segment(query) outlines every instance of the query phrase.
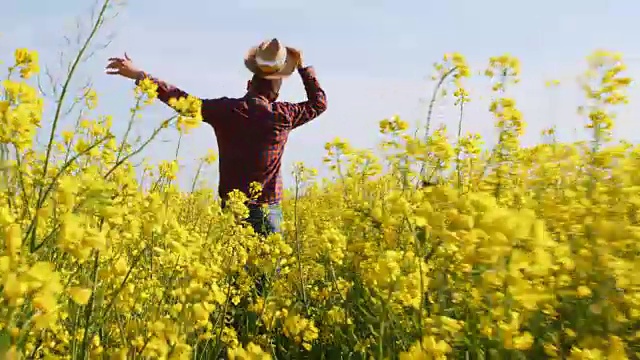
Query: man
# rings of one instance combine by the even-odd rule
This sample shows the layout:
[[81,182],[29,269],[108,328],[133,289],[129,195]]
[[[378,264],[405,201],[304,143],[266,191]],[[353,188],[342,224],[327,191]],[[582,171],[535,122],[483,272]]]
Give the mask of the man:
[[[273,232],[279,232],[282,219],[282,211],[280,205],[282,198],[281,162],[284,149],[290,131],[316,118],[326,110],[327,105],[326,96],[317,79],[313,67],[304,65],[301,52],[292,48],[282,46],[276,38],[250,49],[245,58],[245,65],[254,75],[247,85],[247,92],[242,98],[229,98],[203,99],[201,111],[204,122],[212,126],[217,139],[219,151],[219,192],[223,205],[228,193],[237,188],[249,196],[249,186],[253,181],[262,185],[262,191],[259,197],[248,204],[250,212],[248,220],[257,232],[264,235]],[[125,54],[124,58],[110,58],[106,73],[119,75],[139,82],[146,77],[158,84],[158,98],[169,106],[169,99],[188,96],[185,91],[164,82],[135,67],[130,58]],[[298,103],[278,102],[277,100],[283,79],[292,74],[297,69],[302,79],[309,100]]]

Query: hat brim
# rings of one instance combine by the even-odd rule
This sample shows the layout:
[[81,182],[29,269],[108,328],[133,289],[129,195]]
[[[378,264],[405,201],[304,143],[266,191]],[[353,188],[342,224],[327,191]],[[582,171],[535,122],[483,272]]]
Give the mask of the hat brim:
[[299,56],[297,51],[290,47],[286,47],[287,53],[287,57],[285,63],[281,69],[276,72],[272,72],[268,73],[261,70],[256,61],[256,54],[258,47],[252,47],[246,55],[244,62],[246,67],[253,73],[265,79],[278,79],[290,76],[295,71],[299,61]]

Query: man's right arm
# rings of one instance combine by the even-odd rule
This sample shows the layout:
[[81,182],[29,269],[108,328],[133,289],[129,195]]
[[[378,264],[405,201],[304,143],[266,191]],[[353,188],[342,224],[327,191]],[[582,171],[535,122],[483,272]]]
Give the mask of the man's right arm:
[[300,103],[279,103],[286,117],[289,121],[292,129],[299,127],[314,119],[327,110],[327,101],[325,92],[320,85],[316,77],[314,67],[308,66],[298,69],[304,85],[308,100]]
[[157,78],[152,76],[145,72],[141,71],[138,75],[135,80],[135,84],[139,85],[142,80],[146,79],[150,80],[157,85],[157,89],[158,99],[167,105],[171,107],[170,100],[175,98],[177,100],[181,98],[190,96],[188,93],[181,89]]
[[[136,67],[125,52],[124,57],[115,57],[109,58],[106,68],[106,73],[110,75],[119,75],[135,81],[138,86],[143,80],[147,79],[157,86],[157,97],[164,103],[175,110],[177,110],[170,100],[175,99],[187,98],[191,95],[181,89],[156,78]],[[200,99],[202,103],[200,110],[203,120],[214,126],[213,121],[218,118],[217,114],[218,104],[224,99],[208,99],[206,100]]]
[[[157,89],[158,99],[160,100],[168,106],[173,108],[170,103],[170,100],[175,98],[176,100],[181,98],[191,96],[187,92],[166,82],[154,77],[147,73],[141,71],[139,75],[137,76],[135,81],[136,85],[146,78],[150,80],[157,85]],[[220,99],[201,99],[202,103],[201,108],[201,113],[203,120],[213,126],[214,122],[217,118],[216,114],[217,106],[224,98]]]

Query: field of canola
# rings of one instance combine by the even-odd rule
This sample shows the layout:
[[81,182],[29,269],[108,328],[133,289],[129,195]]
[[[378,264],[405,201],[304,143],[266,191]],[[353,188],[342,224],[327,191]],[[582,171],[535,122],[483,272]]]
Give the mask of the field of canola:
[[[19,48],[0,93],[0,144],[2,149],[0,203],[0,351],[6,359],[32,358],[61,359],[323,359],[632,359],[640,357],[640,145],[610,141],[615,106],[626,103],[625,89],[630,85],[620,54],[598,51],[587,59],[590,70],[586,75],[584,118],[593,138],[579,143],[557,143],[552,128],[546,133],[548,141],[527,149],[518,144],[525,125],[514,100],[507,97],[519,75],[518,60],[505,55],[490,59],[485,75],[493,80],[491,109],[501,142],[485,151],[478,136],[437,127],[428,137],[414,135],[400,118],[381,121],[384,157],[355,149],[339,139],[327,145],[326,161],[337,177],[333,182],[314,181],[314,171],[299,164],[294,173],[297,186],[286,199],[284,234],[261,239],[237,222],[246,212],[240,194],[234,194],[229,211],[222,212],[210,189],[183,192],[174,185],[178,164],[169,161],[144,171],[150,189],[142,191],[131,158],[142,146],[110,132],[112,119],[95,114],[82,119],[71,132],[54,125],[50,143],[42,152],[32,146],[39,124],[57,122],[58,118],[42,118],[43,103],[33,79],[39,70],[37,52]],[[463,83],[472,75],[461,54],[449,54],[436,66],[437,78],[461,107],[469,98]],[[182,132],[199,124],[197,99],[180,99],[174,104],[180,116],[168,120],[156,132],[175,126]],[[137,90],[137,111],[154,98],[154,85],[144,82]],[[98,100],[94,92],[85,90],[80,99],[88,114]],[[264,273],[268,280],[262,292],[256,292],[255,282]],[[419,186],[423,178],[438,178],[436,186]],[[203,160],[203,167],[216,161],[212,154]]]

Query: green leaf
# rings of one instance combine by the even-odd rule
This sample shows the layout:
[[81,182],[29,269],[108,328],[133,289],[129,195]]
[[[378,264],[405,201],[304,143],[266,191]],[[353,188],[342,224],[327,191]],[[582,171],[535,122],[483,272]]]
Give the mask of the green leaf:
[[11,344],[11,337],[9,332],[5,329],[0,331],[0,354],[3,354],[10,348]]

